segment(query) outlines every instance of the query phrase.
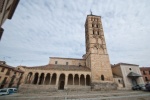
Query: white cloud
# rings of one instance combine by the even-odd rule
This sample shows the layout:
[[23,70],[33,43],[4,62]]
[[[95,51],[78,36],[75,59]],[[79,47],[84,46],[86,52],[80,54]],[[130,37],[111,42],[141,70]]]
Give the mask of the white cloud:
[[97,15],[102,16],[102,22],[104,30],[107,46],[108,51],[110,58],[111,63],[125,62],[138,64],[141,66],[149,66],[150,64],[149,60],[150,56],[149,52],[150,50],[149,42],[150,34],[149,36],[150,30],[149,31],[150,23],[150,6],[148,5],[150,2],[149,0],[113,0],[71,0],[73,1],[67,0],[20,0],[19,4],[12,19],[13,20],[7,20],[3,26],[5,30],[1,41],[0,48],[0,59],[5,60],[11,65],[17,66],[21,63],[25,65],[40,65],[48,63],[49,57],[53,56],[62,57],[66,57],[81,58],[85,51],[85,40],[84,25],[87,14],[90,14],[90,9],[92,10],[93,14]]

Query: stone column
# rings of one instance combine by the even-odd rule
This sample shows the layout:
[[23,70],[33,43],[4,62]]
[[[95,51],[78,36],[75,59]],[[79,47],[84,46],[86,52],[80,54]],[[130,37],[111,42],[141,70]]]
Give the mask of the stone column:
[[56,78],[56,86],[58,86],[58,83],[60,75],[58,74]]
[[74,74],[73,76],[73,86],[74,84]]
[[34,76],[32,76],[31,79],[30,83],[31,85],[34,79]]
[[65,78],[65,86],[69,85],[68,84],[68,75],[66,75]]
[[52,78],[50,74],[49,86],[51,83],[51,78]]
[[80,84],[80,75],[79,77],[79,86]]
[[43,84],[44,85],[46,77],[44,77]]
[[[86,77],[85,79],[85,87],[86,85]],[[85,76],[84,75],[84,77],[85,77]]]
[[37,84],[37,86],[40,80],[40,77],[38,77]]

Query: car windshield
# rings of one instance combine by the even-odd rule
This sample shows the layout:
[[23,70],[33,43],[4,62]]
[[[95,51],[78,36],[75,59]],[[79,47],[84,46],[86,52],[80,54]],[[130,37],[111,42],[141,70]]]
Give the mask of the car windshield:
[[7,92],[7,90],[0,90],[0,92]]

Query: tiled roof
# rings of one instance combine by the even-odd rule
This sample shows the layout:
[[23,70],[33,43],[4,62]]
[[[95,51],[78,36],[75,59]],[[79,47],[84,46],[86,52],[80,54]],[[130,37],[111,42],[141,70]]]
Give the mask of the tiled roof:
[[150,70],[150,67],[140,67],[140,71],[141,70],[147,71]]
[[74,60],[84,60],[86,59],[74,58],[68,58],[56,57],[48,57],[50,58],[54,59],[52,58],[57,59],[68,59],[71,60],[69,59]]
[[116,64],[110,66],[113,67],[120,65],[129,65],[134,66],[138,66],[140,65],[126,63],[120,63]]
[[23,66],[24,68],[29,69],[35,69],[48,70],[59,70],[72,71],[90,71],[90,68],[89,68],[85,66],[81,66],[69,65],[59,65],[51,64],[47,64],[49,65],[39,66],[31,67]]
[[23,71],[21,70],[19,70],[14,67],[7,65],[6,63],[2,64],[0,62],[0,66],[11,69],[15,71],[23,73]]

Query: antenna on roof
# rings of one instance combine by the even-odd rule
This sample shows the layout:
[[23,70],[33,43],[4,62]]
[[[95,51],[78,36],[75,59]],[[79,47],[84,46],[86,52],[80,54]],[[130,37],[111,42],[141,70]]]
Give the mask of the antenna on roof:
[[92,12],[90,8],[90,12],[92,16]]

